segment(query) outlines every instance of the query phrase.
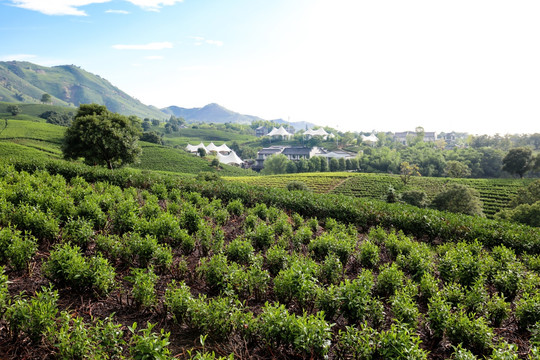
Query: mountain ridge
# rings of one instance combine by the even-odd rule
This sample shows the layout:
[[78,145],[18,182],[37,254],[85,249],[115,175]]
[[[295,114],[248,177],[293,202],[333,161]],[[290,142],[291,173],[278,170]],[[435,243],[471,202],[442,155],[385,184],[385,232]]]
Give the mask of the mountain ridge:
[[233,123],[250,124],[254,121],[271,121],[279,124],[292,126],[298,130],[315,126],[314,124],[307,122],[291,122],[281,119],[266,120],[257,116],[241,114],[228,109],[216,103],[211,103],[202,107],[190,108],[184,108],[175,105],[160,109],[165,113],[177,117],[183,117],[187,122],[224,123],[232,122]]
[[106,106],[111,111],[127,115],[134,115],[144,118],[166,119],[166,115],[155,107],[143,104],[106,80],[98,75],[93,74],[75,65],[63,65],[48,67],[22,61],[0,62],[0,101],[30,103],[39,103],[42,95],[46,93],[50,95],[52,104],[57,105],[75,107],[83,103],[97,103]]

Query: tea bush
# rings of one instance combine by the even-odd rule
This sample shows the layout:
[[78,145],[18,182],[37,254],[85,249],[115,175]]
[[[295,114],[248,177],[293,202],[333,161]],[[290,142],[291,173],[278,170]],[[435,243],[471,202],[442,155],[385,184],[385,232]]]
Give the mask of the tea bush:
[[41,291],[37,291],[33,297],[29,299],[25,297],[21,294],[15,297],[13,303],[8,307],[4,316],[6,320],[9,329],[13,337],[17,338],[21,332],[29,336],[34,345],[39,341],[45,332],[45,330],[53,325],[58,311],[57,305],[58,297],[58,292],[51,287],[42,287]]
[[144,308],[149,308],[155,306],[157,301],[155,287],[158,276],[154,272],[152,268],[145,270],[139,268],[131,269],[131,273],[127,280],[132,283],[131,294],[137,305]]
[[309,315],[305,313],[301,316],[292,315],[286,310],[284,305],[270,304],[266,302],[258,319],[258,332],[263,341],[268,344],[275,347],[282,345],[291,346],[296,350],[306,355],[314,355],[319,357],[323,357],[328,353],[331,342],[331,338],[330,325],[324,320],[322,312],[315,315]]
[[380,254],[379,256],[380,250],[378,246],[370,240],[366,240],[359,245],[357,256],[358,262],[364,267],[373,268],[379,264],[380,258]]
[[129,345],[130,353],[133,359],[137,360],[154,359],[165,359],[169,358],[170,352],[168,348],[170,341],[169,342],[170,333],[165,333],[163,329],[161,329],[159,334],[153,332],[152,330],[156,324],[147,323],[146,329],[137,330],[137,324],[136,322],[131,326],[127,328],[132,334]]
[[317,284],[317,276],[319,269],[318,264],[308,259],[297,259],[287,268],[280,271],[274,279],[274,291],[279,301],[287,304],[295,298],[301,304],[306,304],[314,300],[316,294]]

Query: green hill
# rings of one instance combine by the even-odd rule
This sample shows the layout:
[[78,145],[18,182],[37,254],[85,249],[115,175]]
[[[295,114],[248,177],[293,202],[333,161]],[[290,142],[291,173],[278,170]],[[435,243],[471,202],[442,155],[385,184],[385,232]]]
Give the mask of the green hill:
[[55,105],[75,107],[82,103],[96,103],[107,106],[110,111],[128,115],[134,115],[144,118],[166,119],[168,116],[155,107],[147,106],[130,96],[99,76],[88,72],[74,65],[66,65],[51,67],[42,66],[26,62],[12,61],[8,62],[0,62],[0,101],[8,102],[39,103],[43,94],[48,92],[52,97],[51,101]]
[[[41,122],[22,120],[8,120],[8,126],[0,134],[0,159],[34,159],[39,160],[47,158],[62,159],[61,145],[66,127]],[[131,167],[143,170],[165,171],[169,172],[191,174],[197,174],[202,171],[219,172],[220,175],[229,176],[245,176],[256,175],[253,171],[241,169],[232,166],[224,165],[218,170],[210,166],[210,161],[187,153],[183,150],[149,143],[141,142],[143,150],[139,163]]]

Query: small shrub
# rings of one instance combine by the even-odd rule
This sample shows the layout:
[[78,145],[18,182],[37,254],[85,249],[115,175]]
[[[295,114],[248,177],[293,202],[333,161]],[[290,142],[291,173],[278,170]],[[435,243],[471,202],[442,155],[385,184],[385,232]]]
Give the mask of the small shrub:
[[165,359],[169,358],[170,352],[168,348],[170,343],[169,341],[170,333],[165,333],[162,328],[159,334],[152,332],[152,330],[156,324],[147,323],[147,328],[138,330],[136,321],[131,327],[127,327],[132,334],[129,345],[130,353],[133,359],[137,360],[156,359]]
[[517,301],[516,305],[515,314],[518,324],[521,329],[525,329],[539,321],[540,321],[540,292],[537,291],[533,293],[524,293],[522,297]]
[[86,249],[94,234],[93,223],[87,220],[80,218],[69,220],[65,225],[63,229],[62,236],[64,241],[69,241],[73,244],[78,245],[82,249]]
[[428,310],[427,314],[428,320],[429,325],[434,334],[438,338],[442,338],[447,323],[450,316],[451,307],[442,294],[438,292],[431,297],[428,304]]
[[380,254],[379,256],[380,251],[379,246],[368,239],[359,245],[357,258],[360,264],[364,267],[370,268],[374,268],[379,263],[380,259]]
[[210,258],[204,258],[201,260],[201,264],[197,270],[201,274],[203,275],[207,286],[214,290],[220,290],[225,288],[226,284],[226,275],[228,274],[229,270],[227,259],[224,255],[220,254],[216,254]]
[[425,273],[420,280],[419,288],[421,297],[425,300],[428,300],[433,296],[439,291],[439,283],[437,279],[430,273]]
[[225,253],[227,256],[228,260],[236,262],[240,264],[249,264],[251,259],[254,254],[254,249],[252,245],[249,241],[244,240],[240,238],[237,238],[232,241],[229,244],[225,249]]
[[132,287],[131,294],[137,305],[142,307],[147,308],[154,306],[157,302],[155,287],[158,276],[154,273],[152,268],[145,270],[137,268],[131,270],[131,275],[126,279],[133,284]]
[[264,223],[259,223],[261,224],[256,225],[253,231],[248,234],[248,236],[252,243],[254,248],[262,250],[266,249],[272,245],[274,241],[274,231],[273,227],[268,225]]
[[449,185],[447,189],[435,196],[431,204],[431,206],[438,210],[454,212],[455,213],[461,213],[469,215],[484,216],[482,209],[482,202],[480,201],[480,197],[477,191],[462,184],[453,183]]
[[318,265],[314,262],[300,259],[293,262],[290,267],[279,272],[277,276],[274,279],[274,291],[278,300],[284,303],[288,303],[295,297],[301,304],[305,304],[315,299],[317,284],[316,276],[318,272]]
[[359,329],[352,326],[347,326],[344,331],[339,329],[338,338],[336,349],[339,358],[368,359],[372,359],[377,349],[377,331],[370,327],[365,323],[361,323]]
[[321,282],[325,284],[337,284],[340,280],[342,276],[343,270],[343,266],[341,262],[337,256],[333,254],[329,254],[321,264],[319,268],[319,272],[318,277]]
[[309,251],[313,254],[315,259],[322,260],[329,254],[336,254],[343,265],[346,265],[349,257],[353,250],[355,244],[355,240],[342,233],[338,234],[326,233],[318,237],[317,237],[310,242],[308,247]]
[[278,274],[281,270],[285,269],[289,266],[290,258],[288,251],[278,245],[273,245],[267,250],[266,255],[266,264],[270,273],[274,276]]
[[382,331],[378,337],[378,346],[377,353],[381,359],[419,360],[427,360],[427,354],[420,346],[421,341],[419,337],[413,333],[408,327],[401,324],[392,324],[391,328],[387,331]]
[[166,288],[164,303],[168,311],[172,314],[174,318],[177,323],[182,324],[187,315],[191,305],[194,300],[191,294],[190,288],[183,282],[177,283],[174,281]]
[[8,246],[5,252],[5,256],[13,269],[19,271],[25,269],[28,265],[28,263],[32,258],[35,254],[37,250],[37,244],[36,239],[32,236],[26,236],[22,237],[16,236],[11,239],[11,242]]
[[406,191],[401,194],[401,201],[402,201],[408,204],[422,208],[426,207],[428,203],[428,200],[427,195],[424,191],[416,190],[408,190],[410,191]]
[[288,181],[286,188],[290,191],[308,191],[310,190],[306,183],[302,181],[294,180],[289,182]]
[[486,308],[487,316],[493,326],[500,327],[501,323],[509,316],[511,309],[510,304],[506,302],[503,296],[496,294],[487,301]]
[[413,329],[417,327],[418,323],[418,319],[420,314],[416,302],[409,292],[405,291],[398,291],[390,300],[391,308],[395,318],[398,322],[409,325]]
[[33,343],[37,343],[49,327],[53,326],[58,310],[57,308],[58,294],[56,290],[52,290],[52,286],[48,288],[42,287],[41,291],[36,292],[34,296],[30,299],[25,298],[21,295],[15,297],[13,303],[8,307],[4,316],[11,332],[16,340],[20,332],[27,334]]
[[402,287],[405,280],[405,276],[402,271],[398,269],[397,265],[394,262],[393,264],[384,268],[379,274],[377,278],[377,282],[376,287],[378,293],[384,296],[390,296],[394,294],[396,290]]
[[280,345],[291,346],[298,351],[306,355],[314,354],[319,357],[323,357],[328,353],[331,342],[331,335],[330,326],[324,319],[321,312],[314,315],[308,315],[304,313],[302,316],[296,316],[288,312],[283,305],[272,305],[265,303],[263,310],[258,319],[258,325],[259,331],[264,342],[277,348]]
[[483,353],[492,346],[493,335],[486,321],[483,317],[474,318],[474,314],[467,314],[462,308],[458,312],[451,314],[448,318],[446,325],[446,333],[450,342],[455,345],[460,344],[474,352]]

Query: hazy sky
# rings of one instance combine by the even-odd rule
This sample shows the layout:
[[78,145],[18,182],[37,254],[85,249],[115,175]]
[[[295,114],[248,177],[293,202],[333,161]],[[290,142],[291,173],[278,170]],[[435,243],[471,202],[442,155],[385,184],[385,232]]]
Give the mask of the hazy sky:
[[46,66],[72,64],[99,75],[146,104],[164,106],[199,107],[214,101],[232,110],[269,119],[280,118],[332,126],[342,130],[372,131],[405,131],[422,125],[426,131],[463,131],[479,134],[540,132],[540,2],[536,0],[503,1],[490,0],[150,0],[0,0],[0,60],[25,60]]

